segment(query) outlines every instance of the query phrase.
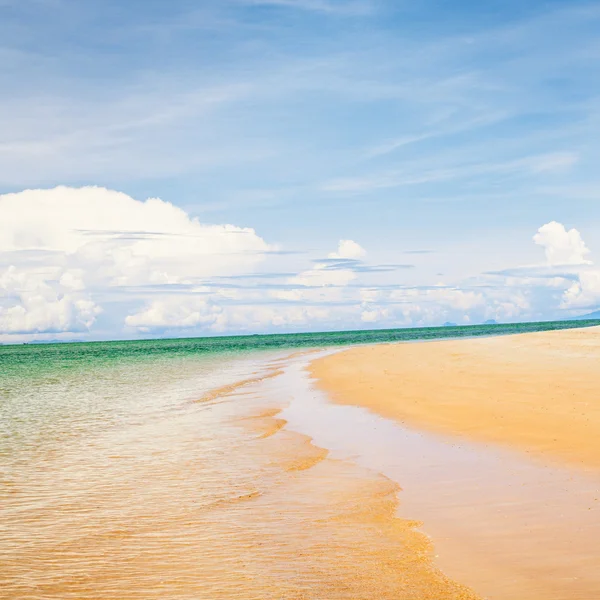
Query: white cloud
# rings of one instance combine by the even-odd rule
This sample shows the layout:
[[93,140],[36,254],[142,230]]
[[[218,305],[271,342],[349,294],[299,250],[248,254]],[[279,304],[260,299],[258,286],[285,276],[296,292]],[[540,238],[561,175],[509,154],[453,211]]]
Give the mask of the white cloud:
[[0,305],[0,334],[18,334],[72,332],[88,330],[94,322],[97,315],[101,312],[101,308],[86,295],[78,293],[78,290],[63,292],[59,286],[53,286],[47,279],[47,274],[29,271],[10,266],[0,274],[0,299],[4,305]]
[[201,326],[203,331],[211,333],[268,331],[274,329],[302,329],[318,326],[329,328],[334,321],[340,321],[342,316],[348,317],[348,310],[335,313],[333,307],[321,306],[285,305],[220,305],[210,300],[189,297],[154,301],[142,311],[127,317],[126,325],[140,332],[158,334],[167,331],[185,331]]
[[570,285],[565,291],[563,295],[562,308],[582,308],[587,309],[596,308],[600,302],[600,270],[596,269],[582,270],[578,276],[578,280]]
[[228,307],[223,316],[212,328],[216,331],[268,331],[274,328],[287,330],[302,329],[317,327],[328,329],[336,322],[344,322],[344,318],[348,317],[347,311],[336,312],[335,308],[327,306],[279,305],[259,305],[257,306],[238,306]]
[[125,324],[129,327],[135,328],[143,332],[173,328],[191,328],[201,325],[214,326],[218,321],[223,311],[220,307],[205,299],[191,297],[182,301],[179,297],[155,301],[138,312],[125,318]]
[[383,321],[389,318],[390,314],[389,310],[385,308],[365,308],[361,313],[360,317],[362,322],[367,323],[375,323],[379,321]]
[[0,274],[0,339],[30,339],[33,334],[43,337],[83,333],[93,328],[107,301],[125,302],[123,321],[114,321],[113,308],[104,311],[106,320],[117,335],[124,326],[127,331],[158,334],[164,331],[251,331],[281,327],[310,327],[313,322],[331,323],[350,316],[348,307],[332,314],[330,304],[338,303],[344,296],[343,287],[356,278],[351,262],[366,256],[365,250],[353,240],[344,239],[322,262],[290,279],[298,288],[270,292],[271,297],[285,304],[261,305],[270,293],[250,288],[214,285],[214,278],[251,274],[272,248],[251,229],[227,225],[204,225],[173,204],[155,198],[140,202],[123,193],[98,187],[58,188],[30,190],[0,196],[0,264],[8,265]]
[[428,288],[402,288],[392,291],[389,295],[390,300],[397,305],[398,316],[404,324],[437,325],[447,321],[462,323],[472,322],[476,323],[491,319],[503,321],[525,318],[529,315],[531,305],[524,291],[516,291],[512,288],[500,286],[470,289],[466,286],[462,289],[458,287],[435,286]]
[[[0,262],[8,266],[0,276],[0,334],[7,334],[80,331],[91,327],[101,310],[95,296],[122,286],[140,286],[190,283],[206,277],[243,274],[253,270],[271,247],[251,229],[227,225],[204,225],[170,203],[154,198],[141,202],[122,193],[98,187],[71,188],[58,187],[53,189],[28,190],[18,193],[0,195]],[[148,322],[167,322],[172,315],[174,321],[202,322],[202,311],[193,311],[186,315],[166,307],[145,310]],[[33,253],[37,258],[32,262],[26,258]]]
[[359,290],[359,296],[362,302],[367,303],[375,303],[380,299],[382,295],[380,290],[376,289],[366,289],[362,288],[364,289]]
[[[533,237],[534,242],[544,248],[546,264],[541,266],[523,267],[507,270],[504,279],[505,285],[526,290],[551,290],[550,298],[558,300],[554,306],[546,306],[544,310],[568,310],[571,315],[576,310],[595,309],[600,302],[600,270],[587,258],[591,253],[578,230],[574,228],[567,230],[563,224],[556,221],[552,221],[540,227]],[[510,318],[518,314],[522,305],[517,303],[515,307],[506,311]]]
[[360,259],[366,255],[366,250],[353,240],[340,240],[337,251],[333,252],[328,255],[329,258],[356,259]]
[[65,288],[75,291],[80,291],[85,289],[84,277],[84,273],[83,269],[72,269],[64,272],[60,277],[59,284]]
[[122,193],[98,187],[73,188],[58,187],[46,190],[27,190],[19,193],[0,196],[0,252],[31,250],[42,250],[62,253],[64,259],[76,264],[81,263],[89,276],[92,267],[94,278],[101,278],[110,284],[135,285],[154,283],[181,283],[191,279],[219,274],[224,275],[248,271],[258,263],[269,247],[252,229],[236,227],[232,225],[205,225],[192,218],[184,211],[168,202],[155,198],[141,202]]
[[[345,286],[356,279],[356,273],[350,268],[343,268],[343,263],[336,265],[334,269],[328,262],[319,262],[311,269],[303,272],[289,279],[289,283],[296,285],[308,287]],[[337,250],[328,254],[328,259],[353,260],[357,260],[365,256],[366,252],[359,244],[352,240],[340,240],[338,246]]]
[[573,228],[567,231],[564,225],[553,220],[539,228],[533,239],[537,245],[541,245],[544,249],[548,265],[587,264],[592,264],[585,258],[590,252],[583,240],[579,231]]
[[425,295],[428,299],[432,299],[436,302],[454,309],[466,312],[475,308],[485,305],[486,299],[483,293],[470,290],[465,290],[441,287],[425,291]]
[[356,274],[350,269],[327,269],[325,265],[317,264],[314,268],[303,272],[289,279],[289,283],[300,286],[309,287],[346,286],[356,278]]
[[401,285],[391,271],[370,270],[368,287],[359,280],[366,250],[352,239],[341,239],[334,250],[297,275],[266,273],[265,280],[256,269],[272,248],[252,230],[229,225],[205,225],[171,204],[155,198],[142,203],[124,194],[102,188],[62,188],[34,190],[0,196],[0,341],[82,337],[101,326],[109,335],[233,333],[282,330],[335,329],[374,326],[383,327],[439,325],[444,322],[477,323],[491,318],[499,321],[532,320],[590,309],[600,301],[600,271],[587,260],[589,251],[579,232],[554,221],[541,227],[533,239],[546,250],[545,266],[519,267],[442,285]]

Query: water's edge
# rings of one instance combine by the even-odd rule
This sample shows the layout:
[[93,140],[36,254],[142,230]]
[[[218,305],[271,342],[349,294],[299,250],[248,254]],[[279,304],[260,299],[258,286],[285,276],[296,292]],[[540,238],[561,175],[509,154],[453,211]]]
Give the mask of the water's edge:
[[527,597],[567,598],[579,588],[600,595],[600,575],[593,566],[600,560],[600,474],[548,465],[515,451],[413,430],[358,407],[333,404],[306,372],[311,361],[340,350],[329,350],[290,361],[283,374],[268,383],[272,393],[289,392],[290,401],[280,416],[287,421],[286,427],[310,437],[316,445],[327,449],[332,458],[350,461],[381,474],[399,484],[399,517],[422,521],[422,529],[433,541],[436,551],[436,564],[448,575],[489,598],[520,600]]

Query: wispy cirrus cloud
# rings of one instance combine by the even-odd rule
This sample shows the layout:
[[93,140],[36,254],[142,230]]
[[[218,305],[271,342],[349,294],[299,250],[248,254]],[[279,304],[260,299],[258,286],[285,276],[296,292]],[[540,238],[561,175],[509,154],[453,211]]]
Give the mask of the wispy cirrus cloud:
[[406,168],[360,177],[345,178],[322,183],[321,190],[329,192],[367,193],[373,190],[410,186],[434,182],[466,179],[497,174],[502,175],[525,173],[539,173],[561,171],[570,168],[578,162],[577,154],[570,152],[561,152],[529,156],[499,163],[478,163],[458,165],[443,169],[430,169],[424,164],[413,164],[411,168]]
[[410,135],[405,135],[401,137],[388,140],[378,145],[366,150],[365,155],[368,159],[381,156],[392,153],[401,148],[424,141],[451,136],[464,132],[471,131],[491,125],[499,123],[506,119],[510,115],[502,112],[495,113],[480,115],[472,119],[462,122],[453,123],[442,127],[438,129],[433,129]]

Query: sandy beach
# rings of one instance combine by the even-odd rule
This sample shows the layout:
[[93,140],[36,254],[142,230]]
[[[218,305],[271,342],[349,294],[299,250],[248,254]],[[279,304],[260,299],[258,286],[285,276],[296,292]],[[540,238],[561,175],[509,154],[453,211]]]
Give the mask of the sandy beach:
[[600,468],[600,328],[591,328],[463,340],[439,341],[415,344],[389,344],[354,348],[316,361],[311,368],[311,373],[336,402],[365,407],[383,416],[416,428],[514,448],[541,459],[594,470]]
[[319,358],[309,368],[316,384],[338,407],[357,412],[337,415],[355,424],[338,433],[335,442],[351,455],[400,482],[400,513],[421,520],[435,547],[437,567],[486,598],[505,600],[568,600],[600,597],[598,512],[600,507],[600,374],[597,367],[600,356],[600,332],[599,328],[489,338],[361,347]]

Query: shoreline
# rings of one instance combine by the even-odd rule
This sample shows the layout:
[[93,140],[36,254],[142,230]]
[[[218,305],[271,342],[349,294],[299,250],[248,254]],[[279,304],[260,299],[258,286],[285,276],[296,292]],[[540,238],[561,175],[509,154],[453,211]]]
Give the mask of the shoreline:
[[431,340],[422,344],[379,344],[348,349],[312,362],[309,369],[319,388],[328,393],[333,402],[364,407],[380,415],[415,429],[514,449],[544,461],[593,470],[600,470],[600,372],[596,367],[600,358],[600,327],[451,340]]
[[[340,562],[353,561],[343,580],[338,580],[322,598],[373,597],[378,599],[403,597],[419,600],[446,598],[460,600],[483,600],[479,594],[440,566],[437,559],[435,541],[421,522],[400,511],[400,486],[396,480],[378,468],[338,454],[334,445],[326,443],[294,418],[292,407],[306,407],[305,401],[314,389],[305,368],[314,358],[313,354],[332,355],[344,350],[335,348],[292,354],[271,363],[274,375],[260,378],[225,394],[229,398],[250,399],[255,408],[239,422],[256,433],[262,453],[274,459],[297,478],[296,485],[303,498],[300,503],[298,517],[316,519],[315,524],[328,523],[336,528],[349,526],[346,541],[347,546],[339,557]],[[322,564],[323,585],[339,568],[328,552],[319,557]],[[328,498],[317,513],[310,517],[310,505],[324,495]],[[285,514],[289,508],[290,497],[277,509]]]
[[84,440],[74,437],[63,441],[61,453],[44,454],[43,463],[17,473],[0,492],[0,524],[6,541],[0,549],[0,587],[14,600],[35,597],[67,597],[120,600],[183,598],[206,600],[303,598],[394,600],[399,597],[415,600],[480,600],[475,595],[431,566],[431,545],[409,520],[396,518],[397,485],[380,474],[347,461],[332,460],[327,449],[314,444],[309,436],[287,428],[279,413],[287,406],[286,389],[269,394],[279,370],[298,360],[311,360],[296,353],[226,364],[226,372],[211,379],[212,370],[205,374],[215,385],[194,403],[181,389],[172,397],[168,385],[140,398],[130,416],[113,425],[92,428]]
[[[600,595],[600,575],[596,567],[600,558],[600,483],[595,473],[582,471],[563,466],[547,466],[513,449],[495,447],[419,431],[380,416],[362,407],[332,403],[330,397],[308,378],[309,360],[302,365],[292,364],[281,377],[269,381],[267,387],[279,392],[283,389],[294,389],[295,398],[279,416],[287,421],[286,427],[310,436],[314,444],[328,449],[332,458],[350,462],[385,476],[399,485],[397,514],[401,519],[416,520],[418,529],[428,537],[433,547],[433,565],[453,580],[467,586],[482,597],[494,600],[565,600],[569,598],[590,598]],[[343,351],[316,360],[326,360],[341,355]]]

